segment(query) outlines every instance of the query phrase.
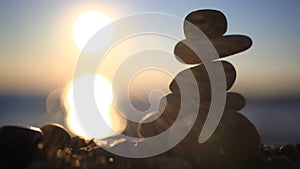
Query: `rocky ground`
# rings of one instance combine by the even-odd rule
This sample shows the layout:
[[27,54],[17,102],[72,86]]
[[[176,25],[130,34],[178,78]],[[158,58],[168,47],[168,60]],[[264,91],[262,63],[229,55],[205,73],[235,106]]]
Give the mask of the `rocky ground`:
[[[14,126],[3,126],[0,131],[0,160],[1,168],[6,169],[58,169],[100,169],[105,168],[122,169],[126,168],[130,169],[139,168],[149,169],[158,168],[183,168],[192,169],[196,168],[235,169],[241,168],[248,169],[296,169],[300,168],[300,144],[280,145],[267,145],[261,144],[259,151],[254,154],[247,154],[248,158],[230,157],[233,153],[219,152],[215,152],[211,145],[204,145],[199,149],[196,147],[192,150],[182,147],[185,144],[180,144],[167,152],[154,157],[137,159],[121,157],[113,154],[102,148],[101,145],[95,143],[94,140],[88,140],[78,137],[71,138],[68,132],[59,125],[55,124],[49,124],[42,127],[41,130],[34,128]],[[112,148],[118,146],[118,144],[126,144],[126,141],[119,141],[113,137],[116,141]],[[133,144],[132,149],[139,145]],[[207,149],[203,147],[210,147],[207,151],[202,152]],[[210,156],[216,156],[213,158]]]

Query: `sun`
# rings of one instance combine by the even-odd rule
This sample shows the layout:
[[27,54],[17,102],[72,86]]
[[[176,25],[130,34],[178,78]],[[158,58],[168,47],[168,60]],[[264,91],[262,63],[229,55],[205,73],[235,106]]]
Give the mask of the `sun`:
[[[89,75],[80,77],[67,86],[65,91],[63,104],[67,114],[66,113],[65,123],[67,127],[73,134],[87,138],[104,138],[115,134],[124,129],[126,124],[125,124],[123,119],[120,116],[113,108],[112,103],[112,99],[113,95],[112,86],[109,81],[105,78],[101,76],[97,75]],[[76,106],[74,105],[73,88],[74,85],[78,85],[83,87],[77,92],[85,92],[87,88],[84,88],[91,79],[95,80],[94,81],[94,95],[98,110],[96,113],[100,114],[106,124],[97,123],[93,124],[98,129],[91,131],[87,134],[85,128],[81,125],[76,112]],[[109,126],[109,128],[103,127],[104,125]],[[89,118],[94,118],[93,116]],[[89,115],[87,112],[87,116]]]
[[80,15],[76,20],[73,27],[72,34],[73,38],[75,43],[79,49],[83,49],[86,44],[91,37],[102,28],[110,23],[111,23],[111,19],[106,15],[100,12],[96,11],[90,11]]

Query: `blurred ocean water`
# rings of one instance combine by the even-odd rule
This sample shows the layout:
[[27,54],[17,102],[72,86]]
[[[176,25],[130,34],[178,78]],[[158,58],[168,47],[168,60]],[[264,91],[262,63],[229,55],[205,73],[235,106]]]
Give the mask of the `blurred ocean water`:
[[300,97],[290,97],[288,98],[267,98],[263,99],[259,98],[255,99],[246,99],[247,101],[246,107],[241,111],[247,118],[251,120],[251,122],[255,125],[259,132],[263,143],[272,144],[281,144],[296,143],[300,142]]
[[9,95],[5,94],[7,95],[0,95],[0,124],[1,126],[5,124],[27,125],[31,125],[39,127],[48,122],[57,122],[61,123],[62,121],[51,115],[52,114],[47,113],[46,104],[46,100],[47,96],[33,95]]
[[[262,143],[271,144],[281,144],[296,143],[300,142],[300,98],[268,98],[263,99],[259,98],[253,99],[247,99],[247,103],[245,108],[240,112],[243,114],[255,125],[261,135]],[[64,123],[63,119],[64,115],[61,111],[57,114],[47,113],[46,104],[46,100],[47,96],[29,95],[0,95],[0,125],[11,124],[41,126],[46,123],[55,122],[62,124]]]

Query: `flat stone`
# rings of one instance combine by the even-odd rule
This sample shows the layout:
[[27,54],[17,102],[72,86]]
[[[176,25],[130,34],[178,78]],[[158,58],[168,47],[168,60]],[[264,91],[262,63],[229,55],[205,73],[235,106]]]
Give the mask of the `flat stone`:
[[[188,14],[185,19],[184,26],[184,32],[186,37],[189,38],[197,38],[201,37],[201,34],[199,34],[199,30],[195,29],[196,27],[202,31],[206,36],[210,38],[222,36],[226,31],[227,29],[227,23],[225,15],[221,12],[216,10],[212,10],[206,9],[208,10],[202,10],[194,11]],[[195,26],[191,26],[192,23]]]
[[[216,56],[220,58],[222,58],[242,52],[248,49],[252,46],[252,41],[249,37],[242,35],[228,35],[216,38],[207,40],[201,39],[186,39],[181,41],[177,43],[174,49],[174,53],[179,61],[183,63],[190,64],[198,64],[203,62],[200,58],[208,60],[213,60],[217,59]],[[211,43],[213,48],[214,46],[214,49],[209,48]],[[214,54],[214,52],[215,51],[218,53]]]
[[[194,91],[190,91],[190,93],[195,92],[194,87],[192,87],[194,83],[194,79],[196,80],[198,88],[200,92],[200,95],[210,94],[211,92],[211,87],[209,78],[208,73],[204,65],[199,65],[183,71],[176,75],[175,79],[172,81],[169,87],[172,92],[177,94],[180,93],[180,89],[178,85],[178,83],[188,87],[191,86],[190,89]],[[236,71],[233,65],[230,63],[226,61],[217,61],[220,63],[222,63],[224,70],[226,80],[227,90],[229,90],[233,85],[235,81],[236,77]],[[217,64],[217,62],[214,62],[211,64]],[[193,76],[190,75],[192,74]]]

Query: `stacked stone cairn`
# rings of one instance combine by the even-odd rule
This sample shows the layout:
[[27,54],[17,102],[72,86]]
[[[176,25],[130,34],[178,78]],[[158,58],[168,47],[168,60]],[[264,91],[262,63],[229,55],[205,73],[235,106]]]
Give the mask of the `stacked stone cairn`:
[[[207,71],[199,58],[190,47],[194,49],[203,44],[201,36],[184,22],[185,39],[181,41],[175,46],[174,53],[178,60],[185,64],[193,64],[192,67],[179,73],[171,83],[169,87],[172,92],[161,99],[162,115],[153,122],[138,124],[137,135],[145,138],[158,135],[168,129],[178,117],[179,109],[183,110],[184,116],[189,117],[190,105],[197,105],[199,109],[195,124],[190,124],[188,120],[184,125],[192,125],[191,130],[181,142],[168,151],[159,155],[147,158],[127,158],[116,155],[104,149],[115,149],[124,143],[129,147],[128,151],[133,150],[146,143],[142,141],[134,142],[124,139],[121,135],[108,138],[102,140],[103,144],[96,143],[92,140],[88,140],[78,137],[71,137],[68,131],[58,124],[46,124],[40,128],[25,126],[2,126],[0,130],[0,168],[7,169],[135,169],[139,168],[148,169],[160,168],[181,169],[277,169],[295,169],[300,168],[300,143],[295,145],[261,145],[259,135],[255,127],[248,119],[238,112],[245,106],[245,100],[239,93],[227,92],[224,111],[218,126],[212,135],[203,143],[198,142],[199,135],[205,123],[211,103],[211,85]],[[221,58],[238,53],[250,48],[252,42],[249,37],[241,35],[225,35],[227,28],[227,22],[223,13],[215,10],[198,10],[187,15],[185,19],[201,30],[208,38]],[[211,60],[212,64],[222,63],[227,84],[226,89],[230,90],[236,80],[236,70],[232,64],[223,60]],[[194,75],[199,91],[200,101],[194,98],[195,91],[188,91],[190,95],[184,98],[180,92],[178,84],[190,85],[191,81],[185,76],[188,71]],[[188,99],[189,105],[180,104],[183,99]]]

